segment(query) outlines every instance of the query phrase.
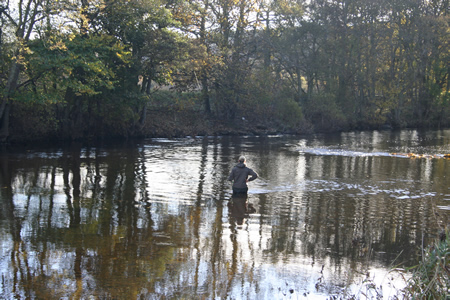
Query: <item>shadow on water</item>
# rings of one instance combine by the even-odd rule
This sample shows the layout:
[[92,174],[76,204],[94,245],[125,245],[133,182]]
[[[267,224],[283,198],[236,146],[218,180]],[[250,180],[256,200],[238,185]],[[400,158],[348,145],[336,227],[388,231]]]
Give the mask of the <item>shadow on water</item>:
[[[393,264],[412,265],[416,260],[416,252],[432,238],[447,219],[450,205],[449,160],[443,158],[450,141],[450,131],[401,131],[397,132],[368,132],[313,136],[308,138],[292,136],[252,137],[210,137],[199,139],[158,139],[105,147],[87,147],[77,146],[55,149],[31,149],[24,151],[4,151],[0,153],[0,274],[0,295],[8,299],[84,299],[191,298],[265,299],[309,296],[323,300],[332,296],[357,294],[366,274],[377,277],[377,283],[388,291],[393,288],[386,275]],[[245,154],[249,164],[261,177],[250,184],[249,195],[234,198],[227,177],[239,154]],[[437,156],[424,159],[410,159],[384,154],[413,152]]]

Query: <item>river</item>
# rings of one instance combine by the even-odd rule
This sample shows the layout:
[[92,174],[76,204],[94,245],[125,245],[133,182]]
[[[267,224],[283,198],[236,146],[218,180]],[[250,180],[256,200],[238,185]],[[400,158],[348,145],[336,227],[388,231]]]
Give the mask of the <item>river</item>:
[[[355,132],[304,136],[224,137],[204,137],[176,139],[150,139],[113,145],[91,146],[7,148],[0,152],[0,296],[6,299],[327,299],[332,296],[365,298],[393,297],[404,284],[400,274],[390,272],[394,267],[403,268],[416,264],[421,248],[427,246],[447,222],[450,214],[450,160],[444,157],[450,150],[450,130],[403,130]],[[249,194],[243,198],[232,198],[228,174],[240,155],[246,155],[247,165],[259,173],[259,179],[249,183]]]

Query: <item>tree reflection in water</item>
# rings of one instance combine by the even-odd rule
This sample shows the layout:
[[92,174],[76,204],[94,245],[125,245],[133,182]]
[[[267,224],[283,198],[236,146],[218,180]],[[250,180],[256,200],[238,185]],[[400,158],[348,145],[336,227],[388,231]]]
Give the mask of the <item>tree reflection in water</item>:
[[[448,160],[416,160],[379,154],[411,149],[443,154],[450,141],[450,131],[427,132],[424,146],[419,132],[403,131],[396,134],[387,132],[344,133],[327,137],[315,136],[304,140],[298,137],[210,138],[199,140],[157,140],[111,147],[83,147],[75,145],[70,148],[5,152],[0,153],[0,270],[1,274],[0,293],[6,298],[58,299],[62,298],[85,299],[189,298],[196,294],[198,298],[274,298],[309,295],[322,299],[341,293],[347,285],[365,279],[360,274],[386,272],[396,257],[399,263],[412,264],[416,249],[436,233],[435,213],[438,207],[446,207],[450,197],[448,180],[450,169]],[[244,198],[232,197],[227,177],[231,164],[244,152],[263,179],[255,181]],[[445,210],[439,210],[442,217],[447,215]]]

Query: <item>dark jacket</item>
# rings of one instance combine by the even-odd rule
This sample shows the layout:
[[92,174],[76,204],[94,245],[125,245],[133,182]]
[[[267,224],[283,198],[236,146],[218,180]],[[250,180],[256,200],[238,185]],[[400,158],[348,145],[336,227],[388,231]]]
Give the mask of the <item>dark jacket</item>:
[[[256,179],[258,176],[256,172],[246,166],[245,163],[239,162],[238,164],[233,167],[230,174],[228,178],[229,181],[233,181],[233,188],[240,189],[244,189],[248,188],[246,183],[248,177],[248,181],[252,181]],[[249,179],[248,176],[252,176]]]

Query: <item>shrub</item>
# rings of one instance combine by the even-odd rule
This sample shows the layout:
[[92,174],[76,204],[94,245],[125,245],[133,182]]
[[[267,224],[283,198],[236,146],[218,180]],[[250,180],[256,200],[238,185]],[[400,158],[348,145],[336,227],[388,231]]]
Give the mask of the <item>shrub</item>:
[[294,128],[298,127],[303,120],[303,114],[301,109],[299,105],[292,99],[288,98],[289,99],[279,99],[276,104],[276,118],[282,122],[284,126],[290,128]]
[[347,128],[348,126],[347,120],[343,112],[340,107],[336,104],[334,95],[327,93],[322,93],[312,96],[304,105],[304,112],[305,116],[314,126],[317,130],[322,131],[328,131],[343,130]]

